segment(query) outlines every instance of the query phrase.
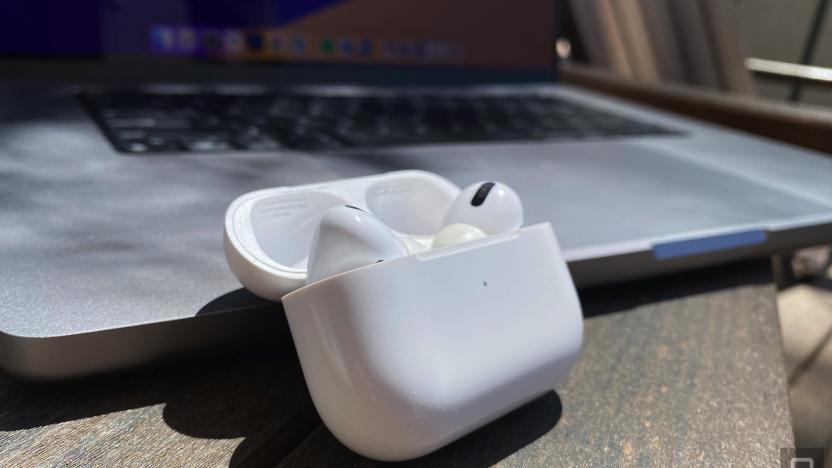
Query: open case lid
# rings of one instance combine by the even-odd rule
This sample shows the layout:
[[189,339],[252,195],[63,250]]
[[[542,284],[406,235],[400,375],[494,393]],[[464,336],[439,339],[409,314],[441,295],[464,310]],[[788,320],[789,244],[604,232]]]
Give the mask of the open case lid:
[[307,261],[314,231],[323,212],[329,208],[339,205],[353,205],[374,214],[402,238],[429,244],[435,234],[441,229],[445,213],[461,190],[453,183],[433,173],[412,170],[306,185],[265,189],[244,194],[232,202],[226,213],[224,232],[225,252],[231,270],[247,289],[266,299],[279,300],[284,295],[305,285]]

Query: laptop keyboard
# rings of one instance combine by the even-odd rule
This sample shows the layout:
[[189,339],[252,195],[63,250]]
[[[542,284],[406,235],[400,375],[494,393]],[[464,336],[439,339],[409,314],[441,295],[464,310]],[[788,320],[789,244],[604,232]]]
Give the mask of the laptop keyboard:
[[316,150],[426,143],[487,141],[580,139],[672,134],[671,130],[552,97],[535,95],[486,96],[423,94],[388,96],[329,96],[294,94],[272,94],[264,95],[97,93],[83,95],[81,99],[116,149],[124,153],[207,152],[238,150],[267,151],[281,148]]

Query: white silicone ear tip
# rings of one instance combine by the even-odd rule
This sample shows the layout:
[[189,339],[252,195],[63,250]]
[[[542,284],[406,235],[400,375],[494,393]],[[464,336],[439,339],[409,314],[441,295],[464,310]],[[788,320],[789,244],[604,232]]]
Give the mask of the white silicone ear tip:
[[449,208],[444,219],[446,226],[456,223],[469,224],[479,228],[488,235],[510,232],[519,229],[523,224],[523,208],[519,196],[508,186],[499,182],[482,181],[471,185],[464,189]]
[[487,237],[485,233],[475,226],[460,223],[456,223],[445,227],[438,233],[433,242],[432,247],[434,249],[463,243]]

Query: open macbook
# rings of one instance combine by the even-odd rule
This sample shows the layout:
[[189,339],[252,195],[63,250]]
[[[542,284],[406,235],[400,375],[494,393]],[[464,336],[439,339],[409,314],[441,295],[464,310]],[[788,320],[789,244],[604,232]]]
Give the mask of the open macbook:
[[832,162],[820,154],[613,100],[558,84],[554,47],[559,10],[553,1],[504,2],[497,0],[379,0],[226,2],[185,0],[75,4],[50,0],[48,8],[20,3],[0,17],[0,159],[0,366],[12,375],[37,379],[64,378],[275,340],[282,309],[245,291],[227,266],[223,250],[223,219],[230,202],[250,191],[412,169],[431,171],[462,187],[480,180],[498,180],[513,187],[524,201],[526,225],[551,221],[578,287],[693,268],[828,241],[832,233]]

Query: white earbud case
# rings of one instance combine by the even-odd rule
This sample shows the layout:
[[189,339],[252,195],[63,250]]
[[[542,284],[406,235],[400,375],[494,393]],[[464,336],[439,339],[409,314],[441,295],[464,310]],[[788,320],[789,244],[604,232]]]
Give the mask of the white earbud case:
[[546,392],[564,379],[578,358],[582,340],[582,314],[575,289],[551,226],[547,223],[365,266],[305,286],[306,261],[316,223],[325,209],[342,204],[354,205],[374,214],[401,237],[429,246],[433,236],[441,229],[445,212],[461,189],[437,175],[420,171],[404,171],[311,185],[260,190],[243,195],[229,206],[225,221],[225,251],[231,269],[246,288],[265,299],[282,300],[310,394],[324,423],[341,442],[360,454],[379,460],[405,460],[432,452]]

